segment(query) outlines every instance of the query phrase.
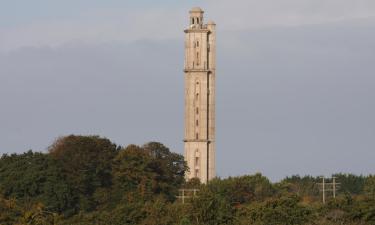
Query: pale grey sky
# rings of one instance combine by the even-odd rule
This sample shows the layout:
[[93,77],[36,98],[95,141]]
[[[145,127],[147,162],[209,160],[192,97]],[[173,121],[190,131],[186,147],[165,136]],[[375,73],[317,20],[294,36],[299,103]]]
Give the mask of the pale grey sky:
[[218,175],[225,176],[261,172],[275,180],[294,174],[329,174],[335,172],[374,173],[375,139],[375,2],[371,0],[242,0],[230,1],[218,0],[177,2],[173,1],[111,1],[85,0],[57,2],[36,0],[32,3],[19,0],[0,0],[0,153],[22,152],[30,149],[44,151],[59,135],[78,134],[97,134],[107,137],[120,145],[137,144],[155,140],[164,143],[174,151],[183,153],[183,30],[188,24],[188,9],[197,5],[206,10],[206,18],[215,20],[218,25],[217,138]]

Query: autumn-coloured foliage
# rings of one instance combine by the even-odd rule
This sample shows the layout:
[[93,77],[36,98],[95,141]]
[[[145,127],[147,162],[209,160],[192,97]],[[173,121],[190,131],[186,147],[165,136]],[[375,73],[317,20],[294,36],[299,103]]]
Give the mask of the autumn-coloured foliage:
[[[274,184],[260,173],[223,179],[217,178],[204,185],[196,179],[185,182],[186,163],[181,155],[172,152],[161,143],[151,142],[142,146],[130,145],[124,148],[116,145],[106,138],[95,136],[81,136],[72,135],[58,138],[49,148],[47,153],[29,151],[22,154],[3,155],[0,160],[0,225],[41,224],[71,225],[78,224],[118,225],[127,224],[158,225],[309,225],[375,225],[375,176],[358,176],[350,174],[335,174],[342,186],[335,199],[327,195],[327,204],[322,204],[318,185],[319,178],[310,176],[301,177],[297,175],[286,178]],[[179,188],[196,189],[198,195],[190,196],[183,205],[177,197]]]

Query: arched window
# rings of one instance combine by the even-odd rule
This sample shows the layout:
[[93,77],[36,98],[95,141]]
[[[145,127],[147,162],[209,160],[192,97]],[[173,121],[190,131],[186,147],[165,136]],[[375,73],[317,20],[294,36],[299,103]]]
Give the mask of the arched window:
[[199,93],[196,93],[196,101],[200,100],[199,99]]
[[199,122],[200,121],[196,120],[196,126],[199,126]]
[[191,18],[191,23],[194,24],[194,18]]
[[196,114],[199,114],[199,108],[197,106],[196,110]]
[[196,46],[199,47],[199,41],[197,41]]
[[197,132],[196,134],[196,138],[198,141],[199,137],[199,134]]

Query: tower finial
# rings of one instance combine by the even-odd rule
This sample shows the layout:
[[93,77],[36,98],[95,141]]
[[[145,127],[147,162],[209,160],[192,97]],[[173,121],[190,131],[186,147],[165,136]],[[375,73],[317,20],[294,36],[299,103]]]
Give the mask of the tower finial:
[[190,25],[196,28],[201,28],[203,24],[203,17],[204,11],[199,7],[195,7],[190,10]]

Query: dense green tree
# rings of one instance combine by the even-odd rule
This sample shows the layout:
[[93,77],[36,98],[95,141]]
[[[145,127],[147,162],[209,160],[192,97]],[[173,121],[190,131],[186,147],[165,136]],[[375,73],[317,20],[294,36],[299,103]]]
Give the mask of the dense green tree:
[[155,173],[154,179],[153,192],[156,193],[162,193],[166,194],[168,199],[172,200],[177,193],[177,189],[184,183],[185,179],[185,172],[187,168],[186,162],[184,161],[184,157],[176,153],[171,152],[167,147],[160,143],[156,142],[149,142],[142,147],[149,153],[152,159],[149,165],[150,170]]
[[242,214],[240,218],[241,224],[271,225],[302,225],[307,223],[313,219],[313,212],[310,208],[305,206],[300,203],[300,197],[293,195],[291,196],[284,196],[280,198],[271,199],[258,203],[254,203],[244,208],[247,212]]
[[189,213],[191,220],[197,225],[227,225],[234,224],[234,219],[235,210],[228,197],[222,195],[222,193],[216,192],[211,189],[207,187],[203,187],[199,192],[199,197],[192,199],[191,203],[191,207]]
[[144,220],[138,224],[143,225],[161,225],[159,224],[168,225],[174,225],[179,223],[186,215],[184,212],[184,207],[180,204],[172,204],[168,201],[167,201],[162,197],[158,197],[152,201],[147,202],[144,207],[145,215],[147,216],[143,219]]
[[296,175],[288,177],[287,177],[278,183],[276,186],[279,191],[284,192],[295,194],[302,197],[315,197],[319,196],[319,188],[317,184],[318,182],[322,182],[319,179],[311,176],[303,176],[303,177]]
[[17,224],[22,225],[26,224],[29,225],[57,225],[60,218],[57,213],[54,213],[49,211],[45,208],[43,204],[39,203],[36,204],[32,205],[31,206],[31,207],[25,210],[24,211]]
[[27,202],[31,201],[38,202],[38,201],[42,202],[48,210],[56,212],[70,211],[76,202],[75,196],[71,187],[66,182],[66,178],[61,169],[60,164],[49,155],[41,153],[35,153],[29,150],[27,153],[21,154],[3,155],[0,161],[0,192],[7,198],[15,198],[19,200]]
[[95,209],[97,202],[94,195],[97,190],[101,188],[109,188],[112,183],[111,170],[112,172],[112,161],[118,151],[117,146],[107,139],[96,136],[79,136],[71,135],[57,139],[54,144],[50,146],[49,151],[50,155],[61,164],[63,172],[67,179],[67,181],[77,194],[79,199],[79,209],[87,211]]
[[373,175],[371,175],[367,177],[365,183],[364,190],[368,197],[375,200],[375,176]]
[[335,199],[331,199],[328,203],[322,207],[323,210],[321,211],[320,218],[324,218],[327,222],[328,221],[345,224],[353,224],[351,223],[360,224],[368,224],[370,225],[375,224],[375,200],[364,197],[357,197],[359,196],[354,197],[348,193],[344,194],[346,195],[342,195]]
[[274,191],[275,191],[270,181],[259,173],[258,174],[238,177],[230,177],[226,179],[215,179],[210,182],[207,186],[211,191],[227,197],[229,202],[234,205],[239,204],[247,203],[252,201],[256,201],[263,200],[273,195]]
[[132,193],[136,191],[141,195],[143,199],[152,197],[152,192],[153,178],[155,175],[149,166],[152,159],[149,153],[142,148],[138,146],[134,145],[130,145],[124,149],[120,150],[116,157],[114,158],[113,163],[113,169],[112,173],[114,184],[113,190],[117,200],[121,200],[124,198],[129,198],[129,193]]
[[15,199],[6,199],[2,197],[0,197],[0,224],[5,225],[12,225],[17,223],[22,214],[22,211],[17,202]]
[[[308,176],[301,177],[297,175],[286,178],[274,185],[265,177],[260,174],[215,179],[206,184],[202,184],[196,179],[185,182],[186,163],[181,155],[172,152],[161,143],[151,142],[141,146],[131,145],[122,149],[107,139],[96,136],[71,136],[60,138],[51,146],[48,153],[27,152],[22,154],[3,155],[0,159],[0,224],[8,225],[45,224],[72,225],[124,225],[129,224],[152,225],[266,225],[375,225],[375,179],[372,175],[367,177],[348,174],[336,174],[337,181],[341,183],[341,191],[336,199],[328,198],[326,204],[321,203],[317,182],[320,182],[320,178]],[[196,196],[185,201],[185,205],[175,197],[179,188],[199,188]]]
[[188,189],[199,189],[202,185],[199,178],[193,178],[187,181],[183,184],[183,188]]
[[362,194],[364,189],[365,181],[366,183],[366,179],[363,175],[359,176],[353,174],[349,174],[339,173],[333,175],[340,184],[341,189],[340,190],[342,193],[347,192],[353,194]]

